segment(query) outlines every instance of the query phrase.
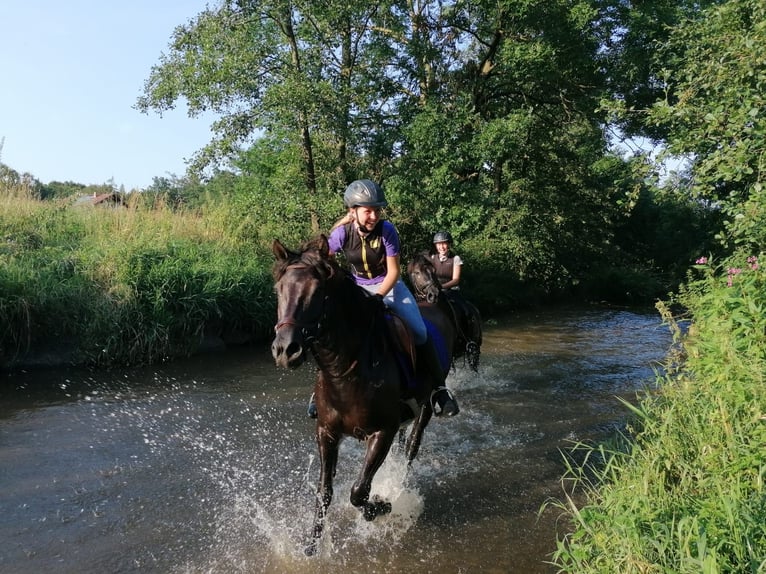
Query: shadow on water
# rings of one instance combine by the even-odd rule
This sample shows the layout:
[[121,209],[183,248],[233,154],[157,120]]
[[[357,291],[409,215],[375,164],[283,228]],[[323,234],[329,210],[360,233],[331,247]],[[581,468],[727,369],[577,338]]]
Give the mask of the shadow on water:
[[312,422],[304,414],[314,374],[310,366],[295,372],[277,371],[267,350],[239,350],[152,368],[93,373],[71,369],[4,376],[0,394],[0,570],[5,573],[202,572],[282,573],[287,572],[485,572],[534,574],[556,571],[544,561],[555,548],[556,530],[564,528],[553,508],[537,516],[545,499],[563,495],[559,482],[563,469],[561,451],[577,440],[599,440],[623,424],[626,413],[615,397],[635,398],[635,391],[654,380],[653,370],[670,345],[670,335],[655,314],[597,308],[549,310],[515,316],[487,327],[479,375],[459,366],[447,381],[460,398],[462,413],[452,420],[435,420],[427,429],[420,455],[408,474],[400,452],[393,452],[376,477],[372,490],[392,500],[393,513],[368,524],[348,502],[350,487],[359,469],[364,445],[348,438],[342,445],[334,498],[319,556],[309,559],[302,554],[311,523],[318,467]]

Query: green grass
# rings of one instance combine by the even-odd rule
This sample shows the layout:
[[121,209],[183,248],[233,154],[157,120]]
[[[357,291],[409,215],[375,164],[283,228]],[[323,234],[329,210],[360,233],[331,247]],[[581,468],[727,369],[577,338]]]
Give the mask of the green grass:
[[549,503],[561,508],[572,525],[572,532],[560,540],[552,561],[565,573],[766,573],[766,388],[763,381],[766,370],[766,277],[762,269],[742,255],[719,268],[699,264],[677,299],[693,319],[688,332],[683,332],[665,305],[658,305],[675,332],[681,357],[669,355],[666,374],[658,375],[656,389],[647,389],[636,406],[628,405],[634,420],[623,436],[601,446],[577,445],[568,456],[567,480],[575,495]]
[[18,193],[0,195],[0,341],[0,364],[10,364],[30,350],[63,345],[74,351],[73,361],[100,365],[149,363],[193,353],[205,334],[223,335],[236,332],[256,339],[265,337],[273,323],[274,307],[270,269],[272,261],[264,246],[250,240],[236,229],[239,218],[224,205],[204,215],[131,207],[124,209],[75,208],[69,203],[40,202]]

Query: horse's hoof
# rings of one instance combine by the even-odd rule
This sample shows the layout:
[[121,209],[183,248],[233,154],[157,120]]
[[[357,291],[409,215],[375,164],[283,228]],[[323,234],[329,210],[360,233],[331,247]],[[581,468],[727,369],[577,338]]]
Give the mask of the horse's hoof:
[[317,543],[316,541],[312,541],[309,545],[305,547],[304,552],[306,556],[313,556],[316,554],[317,548]]
[[438,418],[443,416],[450,417],[457,415],[460,411],[456,400],[450,391],[445,387],[439,387],[434,393],[435,402],[439,405],[440,409],[439,411],[435,413]]
[[362,510],[365,520],[372,521],[378,516],[384,515],[389,513],[392,511],[392,507],[391,503],[384,500],[375,495],[371,501],[365,504]]
[[315,399],[315,395],[316,394],[312,393],[307,408],[307,416],[313,419],[317,419],[318,414]]

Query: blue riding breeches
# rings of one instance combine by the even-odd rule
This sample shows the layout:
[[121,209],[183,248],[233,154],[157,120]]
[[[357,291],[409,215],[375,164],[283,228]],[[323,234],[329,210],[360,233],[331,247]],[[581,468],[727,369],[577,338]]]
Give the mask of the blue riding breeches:
[[[425,324],[416,301],[408,288],[400,278],[394,286],[383,299],[384,303],[397,315],[405,322],[412,331],[415,344],[420,345],[426,343],[428,335]],[[363,288],[369,292],[375,294],[380,285],[362,285]]]

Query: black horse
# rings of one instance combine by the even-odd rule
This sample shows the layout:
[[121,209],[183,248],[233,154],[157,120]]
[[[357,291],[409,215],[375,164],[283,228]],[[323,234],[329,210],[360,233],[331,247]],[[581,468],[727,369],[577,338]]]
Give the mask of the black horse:
[[[341,269],[330,254],[326,237],[321,235],[294,252],[287,249],[277,240],[273,242],[275,291],[277,296],[278,316],[272,350],[276,365],[294,369],[304,362],[308,350],[313,354],[319,371],[315,387],[315,397],[318,416],[316,434],[321,464],[312,537],[305,553],[314,554],[323,531],[326,514],[332,499],[339,445],[344,436],[352,436],[368,443],[361,471],[351,490],[350,502],[362,511],[367,521],[391,511],[391,503],[370,494],[373,477],[383,463],[398,432],[408,420],[414,420],[404,448],[407,460],[410,464],[418,452],[423,432],[433,414],[427,377],[419,376],[407,357],[409,345],[392,333],[394,325],[403,325],[389,317],[382,303],[357,285],[349,274]],[[443,339],[446,350],[454,345],[454,332],[448,318],[442,314],[434,314],[426,324]],[[443,364],[442,380],[451,367],[447,359]]]
[[443,290],[437,277],[436,270],[428,255],[424,253],[419,253],[413,257],[407,267],[408,276],[413,289],[413,293],[421,306],[425,304],[437,304],[447,309],[447,313],[452,319],[453,326],[456,332],[455,344],[452,352],[453,358],[464,357],[470,368],[474,371],[478,371],[482,338],[481,316],[477,308],[455,290]]

